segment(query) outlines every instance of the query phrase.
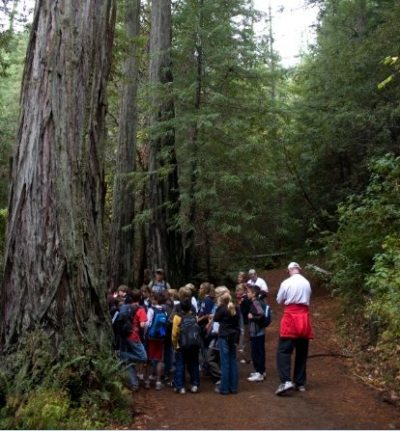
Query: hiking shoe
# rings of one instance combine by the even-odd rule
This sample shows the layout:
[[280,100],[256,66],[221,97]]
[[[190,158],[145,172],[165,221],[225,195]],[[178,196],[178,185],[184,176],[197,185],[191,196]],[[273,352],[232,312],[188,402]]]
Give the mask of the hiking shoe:
[[296,390],[300,392],[306,392],[306,389],[304,385],[296,385]]
[[163,383],[162,385],[161,381],[157,381],[155,385],[155,389],[157,390],[161,390],[163,387]]
[[145,389],[150,389],[151,385],[150,387],[150,382],[151,381],[147,380],[145,382],[144,380],[144,385]]
[[198,386],[194,385],[191,387],[191,392],[193,393],[197,393],[198,391]]
[[264,376],[261,374],[257,372],[247,378],[248,381],[253,382],[260,382],[264,380]]
[[279,386],[275,393],[276,395],[280,395],[286,392],[295,388],[294,384],[290,381],[285,381],[287,382],[283,383],[280,385]]
[[186,392],[185,388],[181,388],[179,391],[179,394],[183,395],[187,393]]

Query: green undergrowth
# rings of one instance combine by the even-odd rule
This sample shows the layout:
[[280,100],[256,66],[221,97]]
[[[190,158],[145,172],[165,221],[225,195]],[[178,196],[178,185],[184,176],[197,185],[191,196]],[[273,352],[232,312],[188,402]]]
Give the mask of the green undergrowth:
[[332,276],[330,283],[334,293],[341,298],[343,305],[343,315],[346,323],[343,327],[357,358],[360,373],[376,385],[400,393],[400,347],[399,343],[400,323],[400,242],[399,238],[400,224],[400,157],[388,154],[370,163],[371,175],[369,185],[363,193],[351,196],[339,207],[339,229],[327,240],[327,249]]
[[[46,350],[46,340],[40,342],[35,344],[35,356],[26,346],[25,351],[8,357],[0,375],[0,429],[104,429],[114,425],[120,427],[129,425],[132,421],[132,393],[125,387],[126,378],[125,371],[107,347],[101,349],[97,346],[83,346],[69,342],[55,357],[50,354],[51,349]],[[10,363],[21,364],[20,360],[25,352],[25,367],[18,369]]]

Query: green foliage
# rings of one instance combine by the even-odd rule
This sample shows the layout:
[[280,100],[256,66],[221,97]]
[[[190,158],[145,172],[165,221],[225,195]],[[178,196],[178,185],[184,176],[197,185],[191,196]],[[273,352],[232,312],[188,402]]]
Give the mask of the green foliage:
[[[276,211],[275,204],[280,199],[278,190],[280,161],[276,159],[273,149],[276,144],[274,129],[279,127],[278,108],[281,104],[281,93],[279,87],[282,82],[283,73],[278,64],[275,55],[263,41],[258,41],[254,33],[253,24],[259,17],[249,1],[237,0],[228,2],[211,0],[197,2],[177,2],[174,15],[175,25],[173,52],[177,142],[182,208],[181,224],[184,232],[194,231],[199,261],[207,254],[206,248],[210,240],[216,262],[236,256],[246,249],[246,254],[259,253],[278,247],[286,233],[280,227],[282,221]],[[196,210],[193,220],[192,212],[194,201]],[[275,69],[270,65],[273,56]]]
[[44,336],[39,334],[34,334],[27,340],[25,352],[9,356],[4,367],[4,373],[0,375],[0,393],[3,407],[0,416],[0,427],[24,429],[91,429],[104,428],[112,422],[121,426],[129,424],[132,418],[131,393],[125,386],[126,375],[117,358],[112,356],[106,345],[99,350],[96,345],[83,347],[82,343],[74,342],[72,338],[63,344],[56,357]]
[[317,41],[310,54],[305,57],[301,66],[294,72],[292,84],[292,102],[290,106],[290,125],[285,134],[290,156],[302,167],[296,182],[303,185],[310,199],[304,213],[306,221],[312,214],[320,229],[336,230],[336,207],[349,195],[362,192],[368,184],[368,161],[391,151],[398,155],[400,112],[398,102],[400,95],[400,83],[397,76],[385,85],[378,87],[388,76],[394,65],[382,59],[396,55],[400,41],[400,36],[397,30],[400,17],[400,3],[392,0],[382,2],[364,1],[338,1],[328,0],[323,2],[317,32]]
[[391,234],[386,237],[382,245],[382,251],[374,256],[374,263],[371,274],[366,277],[366,285],[370,292],[370,298],[366,307],[366,313],[378,322],[381,332],[379,341],[383,347],[386,347],[388,355],[392,350],[393,344],[397,344],[398,338],[400,331],[400,317],[399,313],[400,305],[400,241],[397,234]]
[[[391,234],[395,235],[400,230],[400,196],[398,192],[398,183],[400,179],[400,158],[392,155],[387,155],[371,163],[371,180],[366,190],[363,194],[349,196],[345,202],[339,206],[339,226],[337,232],[331,235],[328,240],[328,251],[330,258],[330,263],[333,270],[332,284],[337,292],[342,295],[351,306],[362,306],[371,298],[372,292],[371,287],[373,282],[367,282],[366,277],[373,269],[374,259],[378,259],[374,266],[378,269],[383,257],[379,258],[386,237]],[[374,279],[380,275],[378,271]]]

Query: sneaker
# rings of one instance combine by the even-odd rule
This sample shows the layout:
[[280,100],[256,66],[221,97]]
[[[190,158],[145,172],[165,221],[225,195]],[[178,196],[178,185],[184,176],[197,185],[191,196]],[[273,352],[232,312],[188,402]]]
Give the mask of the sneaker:
[[245,364],[248,362],[244,359],[241,359],[240,362],[241,364]]
[[183,395],[187,393],[186,392],[185,388],[181,388],[179,391],[179,394]]
[[218,380],[215,384],[216,385],[220,385],[221,381],[222,380]]
[[157,390],[161,390],[163,387],[163,383],[162,385],[161,381],[157,381],[155,385],[155,389]]
[[138,373],[137,375],[138,379],[142,381],[143,379],[144,381],[144,374],[142,373]]
[[255,372],[250,372],[249,377],[251,377],[259,373]]
[[306,390],[305,386],[303,385],[296,385],[296,390],[300,392],[305,392]]
[[198,386],[194,385],[191,387],[191,392],[193,393],[197,393],[198,391]]
[[280,395],[286,392],[295,388],[294,384],[290,381],[286,381],[286,382],[281,384],[278,388],[275,393],[276,395]]
[[260,382],[264,380],[264,379],[263,375],[257,372],[255,374],[247,378],[248,381],[253,382]]
[[264,373],[262,374],[265,379],[267,375],[266,372],[262,372]]
[[147,379],[144,383],[145,390],[146,389],[150,389],[150,381],[148,380]]
[[155,381],[156,380],[156,376],[154,375],[149,375],[148,378],[148,380],[153,381]]

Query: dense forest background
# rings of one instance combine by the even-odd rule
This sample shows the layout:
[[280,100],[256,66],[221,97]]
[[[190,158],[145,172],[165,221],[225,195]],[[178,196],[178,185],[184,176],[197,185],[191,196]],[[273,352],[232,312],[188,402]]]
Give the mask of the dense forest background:
[[[296,67],[284,68],[274,47],[272,18],[255,11],[250,0],[187,0],[146,2],[119,0],[107,12],[115,24],[103,46],[113,39],[107,89],[104,117],[104,140],[95,141],[101,148],[94,207],[101,206],[90,235],[97,236],[101,222],[101,234],[92,246],[100,258],[88,257],[91,268],[81,276],[73,253],[52,264],[61,284],[73,280],[83,288],[88,278],[93,287],[90,298],[71,295],[70,303],[86,301],[122,283],[141,286],[145,268],[165,267],[170,283],[177,287],[187,282],[210,281],[229,284],[239,269],[255,266],[263,270],[293,259],[316,263],[330,272],[314,275],[343,300],[343,336],[352,340],[352,347],[371,361],[381,382],[399,388],[398,335],[400,331],[400,242],[398,233],[400,226],[400,167],[399,2],[395,0],[308,0],[307,4],[320,6],[315,41]],[[111,377],[116,370],[104,343],[97,363],[92,362],[100,348],[81,341],[72,347],[62,342],[68,332],[60,329],[51,299],[40,321],[21,319],[9,333],[3,304],[2,342],[8,347],[2,353],[14,363],[0,373],[1,403],[4,418],[15,418],[6,424],[21,427],[53,427],[52,419],[69,416],[83,427],[101,427],[105,422],[93,406],[106,405],[109,412],[118,404],[122,420],[124,404],[115,402],[123,389]],[[32,280],[42,284],[40,295],[46,296],[46,277],[27,277],[35,258],[18,273],[15,268],[19,242],[11,236],[18,235],[23,247],[25,230],[7,231],[7,224],[15,221],[9,189],[17,190],[18,171],[10,176],[10,168],[23,139],[21,108],[26,99],[34,23],[24,23],[17,12],[17,1],[2,1],[1,13],[9,18],[0,35],[0,240],[3,277],[2,302],[12,289],[24,291]],[[51,340],[56,332],[58,349],[66,349],[59,367],[41,353],[48,347],[36,334],[44,327]],[[49,412],[47,422],[17,422],[32,415],[51,399],[56,399],[60,409]],[[6,374],[17,368],[21,383],[12,392]],[[257,36],[253,26],[260,20],[265,20],[266,36]],[[106,301],[98,299],[92,311],[99,318]],[[92,388],[91,398],[83,399],[82,380]],[[50,376],[57,373],[62,390],[53,388]],[[27,388],[37,391],[34,401],[27,401]],[[74,415],[70,414],[73,404],[86,407]],[[82,210],[73,220],[75,225],[87,213]],[[17,409],[24,409],[25,415],[13,415]],[[23,343],[15,334],[24,331]],[[66,171],[52,171],[52,175],[64,175]],[[14,304],[14,312],[27,313]],[[74,101],[65,97],[65,106]],[[86,320],[83,310],[78,320]]]

